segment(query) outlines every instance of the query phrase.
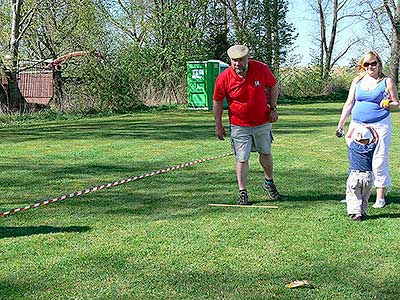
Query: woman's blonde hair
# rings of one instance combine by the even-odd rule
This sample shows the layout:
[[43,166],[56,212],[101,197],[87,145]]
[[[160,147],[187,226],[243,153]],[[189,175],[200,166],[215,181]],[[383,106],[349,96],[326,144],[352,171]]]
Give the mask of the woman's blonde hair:
[[376,58],[378,70],[378,74],[379,78],[385,77],[382,70],[383,68],[382,60],[378,53],[375,51],[369,51],[365,53],[358,62],[357,69],[358,73],[359,73],[361,78],[365,75],[366,71],[365,72],[365,68],[363,65],[365,61],[371,58],[371,56],[374,56]]

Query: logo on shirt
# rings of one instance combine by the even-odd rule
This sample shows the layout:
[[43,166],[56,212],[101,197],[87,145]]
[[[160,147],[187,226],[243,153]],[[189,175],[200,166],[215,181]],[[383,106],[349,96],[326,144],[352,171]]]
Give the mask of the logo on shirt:
[[257,79],[254,83],[255,88],[256,87],[260,86],[260,81],[258,80]]

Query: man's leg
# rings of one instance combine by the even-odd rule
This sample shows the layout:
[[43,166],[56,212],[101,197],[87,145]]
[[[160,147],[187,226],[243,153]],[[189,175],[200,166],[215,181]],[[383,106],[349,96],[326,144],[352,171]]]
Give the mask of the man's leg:
[[259,159],[260,163],[263,168],[265,177],[265,179],[262,185],[263,189],[268,193],[269,197],[273,200],[277,200],[281,197],[274,183],[273,178],[273,161],[272,154],[264,154],[260,153]]
[[249,162],[248,160],[243,162],[236,161],[236,172],[239,190],[239,196],[237,202],[240,205],[249,205],[252,203],[250,202],[249,202],[247,190],[246,188],[247,184],[247,177],[249,169]]
[[236,172],[239,190],[245,190],[247,185],[247,179],[249,168],[249,161],[242,162],[236,161]]
[[260,153],[259,157],[259,161],[264,171],[265,178],[270,180],[273,179],[273,161],[272,154],[266,154]]
[[246,188],[247,186],[247,178],[249,170],[249,162],[250,154],[252,143],[251,133],[249,128],[245,127],[235,126],[231,126],[231,136],[232,146],[235,156],[235,166],[239,191],[239,195],[237,203],[240,205],[247,205],[251,204],[248,199],[248,196]]

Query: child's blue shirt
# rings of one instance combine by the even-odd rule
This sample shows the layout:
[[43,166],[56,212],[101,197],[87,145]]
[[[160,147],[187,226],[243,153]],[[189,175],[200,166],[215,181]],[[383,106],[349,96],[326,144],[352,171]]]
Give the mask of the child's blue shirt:
[[373,155],[376,145],[374,142],[366,145],[352,141],[351,141],[348,147],[348,157],[350,164],[349,170],[362,171],[372,171],[372,161]]

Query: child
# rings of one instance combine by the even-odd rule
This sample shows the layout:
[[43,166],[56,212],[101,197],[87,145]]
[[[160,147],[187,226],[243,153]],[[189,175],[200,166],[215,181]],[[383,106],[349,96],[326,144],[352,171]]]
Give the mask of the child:
[[372,163],[372,159],[375,148],[379,138],[375,130],[371,127],[361,125],[352,129],[346,136],[346,142],[348,146],[348,158],[350,163],[349,172],[346,185],[346,194],[347,212],[353,221],[362,221],[366,216],[367,207],[373,183]]

